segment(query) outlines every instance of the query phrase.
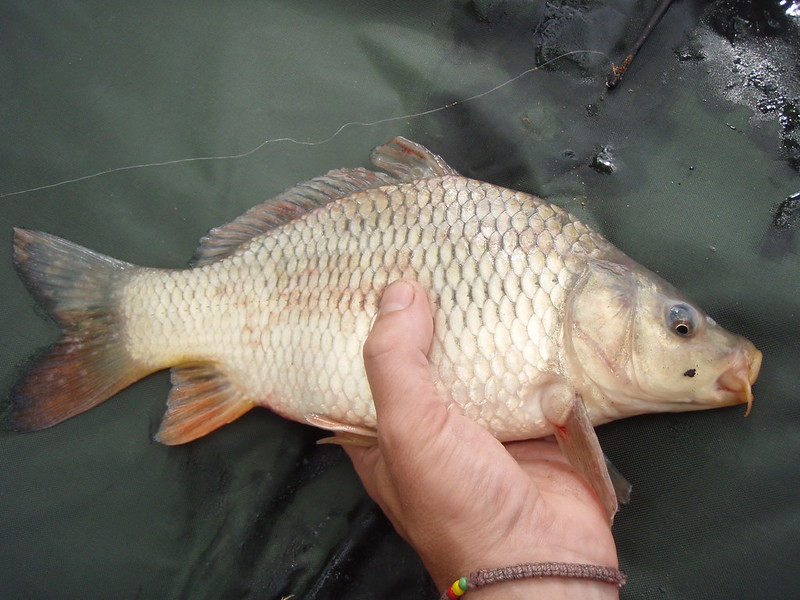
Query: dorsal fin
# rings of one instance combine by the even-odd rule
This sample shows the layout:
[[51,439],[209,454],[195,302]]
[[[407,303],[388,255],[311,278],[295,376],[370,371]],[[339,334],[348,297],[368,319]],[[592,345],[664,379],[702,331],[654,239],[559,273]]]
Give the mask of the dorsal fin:
[[451,167],[439,156],[432,152],[424,146],[400,136],[396,136],[389,143],[376,147],[371,154],[371,162],[376,166],[395,175],[402,181],[410,181],[448,175],[460,175],[457,171]]
[[213,229],[202,239],[193,259],[192,266],[202,266],[230,256],[243,244],[254,238],[328,203],[360,191],[365,191],[382,186],[446,175],[459,175],[443,159],[421,145],[399,136],[389,142],[374,149],[371,155],[372,163],[391,174],[382,173],[363,168],[334,170],[293,187],[273,198],[255,206],[230,223]]
[[213,229],[202,239],[192,262],[192,266],[202,266],[230,256],[243,244],[254,238],[295,219],[321,206],[354,193],[398,182],[393,176],[361,168],[343,170],[334,170],[293,187],[273,198],[253,207],[230,223]]

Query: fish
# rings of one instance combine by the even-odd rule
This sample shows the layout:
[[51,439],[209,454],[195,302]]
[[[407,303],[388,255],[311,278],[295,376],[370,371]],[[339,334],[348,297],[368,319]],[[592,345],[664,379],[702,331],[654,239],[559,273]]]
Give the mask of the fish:
[[434,339],[430,351],[431,376],[449,408],[470,417],[503,442],[555,435],[564,454],[596,492],[611,519],[628,492],[607,464],[593,427],[617,419],[646,413],[689,411],[740,404],[750,410],[762,355],[749,340],[725,330],[662,278],[637,263],[573,215],[539,197],[464,177],[426,147],[399,136],[372,150],[373,168],[338,169],[290,188],[204,236],[189,269],[146,268],[108,257],[48,233],[15,228],[12,261],[25,286],[62,329],[62,337],[32,363],[11,390],[7,424],[19,431],[42,430],[90,409],[148,374],[170,367],[172,385],[156,440],[168,445],[185,444],[229,423],[258,405],[284,417],[332,431],[338,443],[376,443],[376,416],[361,353],[386,285],[401,278],[417,280],[426,288],[433,311]]

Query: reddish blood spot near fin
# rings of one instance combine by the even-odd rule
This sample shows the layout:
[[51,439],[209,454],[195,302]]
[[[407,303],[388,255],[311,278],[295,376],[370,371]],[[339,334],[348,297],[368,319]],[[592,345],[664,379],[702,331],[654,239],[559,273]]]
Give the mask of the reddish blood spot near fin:
[[375,148],[370,157],[374,165],[391,173],[404,181],[411,181],[428,178],[459,174],[439,156],[433,153],[422,145],[397,135],[388,143]]
[[569,432],[568,431],[567,427],[564,425],[555,425],[554,428],[555,432],[554,430],[555,435],[559,437],[564,438],[568,437]]

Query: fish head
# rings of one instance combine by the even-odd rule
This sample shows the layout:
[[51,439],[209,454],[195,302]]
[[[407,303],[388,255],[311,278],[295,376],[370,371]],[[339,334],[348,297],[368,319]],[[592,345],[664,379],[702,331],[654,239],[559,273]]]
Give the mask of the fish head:
[[646,413],[691,411],[745,403],[749,414],[753,399],[751,387],[759,373],[762,355],[749,340],[724,329],[666,281],[625,257],[625,262],[593,261],[570,295],[566,312],[565,345],[568,362],[593,394],[594,401],[590,408],[595,424],[633,415]]

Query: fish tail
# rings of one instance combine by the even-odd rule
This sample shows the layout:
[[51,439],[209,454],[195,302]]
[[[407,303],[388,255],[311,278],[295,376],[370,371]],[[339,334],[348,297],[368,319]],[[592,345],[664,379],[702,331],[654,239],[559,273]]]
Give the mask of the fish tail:
[[119,290],[140,267],[102,255],[47,233],[15,228],[13,256],[15,267],[29,291],[49,313],[62,329],[62,337],[29,365],[26,371],[12,389],[10,410],[6,419],[9,426],[20,431],[32,431],[47,428],[94,407],[153,370],[136,363],[125,348],[122,318],[118,298]]

